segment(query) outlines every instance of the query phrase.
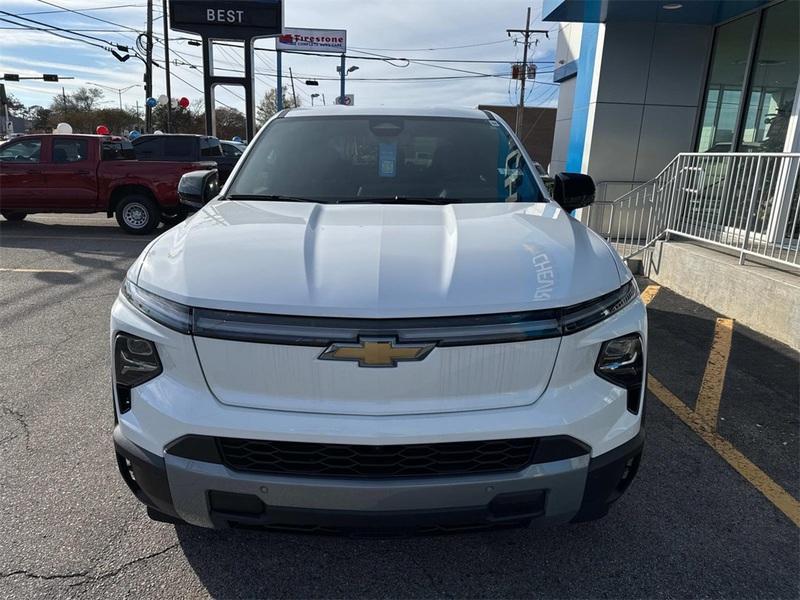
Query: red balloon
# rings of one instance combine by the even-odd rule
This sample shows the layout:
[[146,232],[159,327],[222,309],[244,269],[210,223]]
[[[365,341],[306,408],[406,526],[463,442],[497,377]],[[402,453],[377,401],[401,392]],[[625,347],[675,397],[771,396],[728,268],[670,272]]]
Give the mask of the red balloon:
[[99,135],[109,135],[110,131],[108,127],[104,125],[98,125],[96,129],[96,133]]
[[190,103],[189,99],[185,97],[183,97],[178,100],[178,104],[181,108],[185,108],[184,109],[188,107]]

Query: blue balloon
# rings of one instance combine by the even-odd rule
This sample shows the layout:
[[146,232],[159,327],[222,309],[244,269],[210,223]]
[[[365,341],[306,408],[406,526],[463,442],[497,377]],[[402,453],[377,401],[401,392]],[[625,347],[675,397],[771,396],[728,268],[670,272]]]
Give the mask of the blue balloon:
[[151,97],[146,99],[146,105],[151,108],[152,108],[156,106],[158,102],[156,98]]
[[241,143],[242,139],[241,137],[237,135],[232,138],[232,141],[237,143]]
[[141,133],[137,130],[132,130],[129,134],[128,136],[129,140],[134,140],[140,137]]

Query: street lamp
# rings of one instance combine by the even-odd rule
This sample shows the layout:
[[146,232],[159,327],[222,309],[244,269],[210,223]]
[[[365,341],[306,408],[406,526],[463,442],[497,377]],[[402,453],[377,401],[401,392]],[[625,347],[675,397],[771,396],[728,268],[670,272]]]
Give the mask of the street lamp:
[[354,66],[349,67],[346,72],[348,74],[349,74],[359,69],[359,67],[354,65]]
[[87,85],[91,85],[112,91],[117,92],[119,96],[119,107],[121,111],[123,109],[122,98],[122,93],[127,91],[136,87],[141,87],[141,84],[135,84],[122,88],[116,88],[92,82],[87,81],[85,82]]
[[314,105],[314,99],[319,97],[321,95],[318,93],[312,93],[311,96],[311,100],[312,108]]

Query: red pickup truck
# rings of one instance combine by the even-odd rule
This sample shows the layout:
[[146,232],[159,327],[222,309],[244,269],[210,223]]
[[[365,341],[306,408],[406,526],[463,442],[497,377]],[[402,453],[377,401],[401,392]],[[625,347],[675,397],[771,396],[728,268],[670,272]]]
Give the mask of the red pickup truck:
[[27,214],[45,212],[91,213],[105,211],[109,217],[115,215],[120,226],[129,233],[144,234],[152,232],[160,222],[171,223],[182,217],[177,190],[180,177],[188,171],[215,168],[214,162],[137,161],[130,143],[123,138],[91,135],[43,134],[18,137],[0,146],[0,214],[9,221],[22,220]]

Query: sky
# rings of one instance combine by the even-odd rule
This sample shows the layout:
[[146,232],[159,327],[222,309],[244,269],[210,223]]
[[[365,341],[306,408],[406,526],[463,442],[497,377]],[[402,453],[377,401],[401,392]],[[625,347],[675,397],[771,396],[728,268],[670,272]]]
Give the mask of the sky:
[[[506,28],[524,29],[526,9],[532,7],[532,28],[550,30],[549,39],[541,34],[529,53],[538,66],[537,80],[526,88],[526,105],[556,106],[558,89],[552,82],[557,23],[541,23],[541,0],[349,0],[284,0],[284,26],[347,30],[348,65],[359,69],[348,76],[347,94],[354,94],[356,104],[366,106],[453,106],[474,107],[480,104],[516,104],[519,96],[518,82],[509,80],[510,62],[521,61],[523,46],[507,35]],[[54,83],[35,81],[5,82],[7,90],[27,105],[48,105],[63,85],[67,93],[81,86],[99,84],[122,91],[122,102],[126,107],[144,103],[143,63],[134,57],[123,63],[100,48],[0,21],[0,72],[33,75],[52,73],[75,78]],[[138,34],[146,29],[146,0],[5,0],[0,5],[0,18],[22,23],[20,17],[132,47]],[[336,68],[339,56],[321,57],[283,53],[284,84],[289,86],[289,67],[294,75],[296,93],[303,105],[310,105],[312,92],[322,94],[332,104],[339,91]],[[202,98],[201,48],[187,44],[190,34],[170,32],[171,59],[180,62],[172,67],[172,96],[178,98],[185,96],[194,104]],[[275,52],[256,52],[256,98],[275,86]],[[214,63],[234,76],[242,67],[242,50],[228,47],[218,50]],[[365,60],[374,55],[425,60],[508,61],[496,63],[436,63],[439,67],[414,63]],[[163,28],[161,0],[155,0],[155,61],[163,65]],[[218,89],[217,102],[244,110],[243,92],[240,88]],[[435,80],[373,81],[367,79],[457,77],[474,73],[501,75],[492,77]],[[154,69],[153,96],[165,93],[165,71]],[[119,106],[119,92],[105,89],[102,106]],[[272,39],[261,39],[255,47],[275,49]],[[318,87],[306,86],[306,79],[318,78]],[[28,21],[31,27],[44,27]]]

